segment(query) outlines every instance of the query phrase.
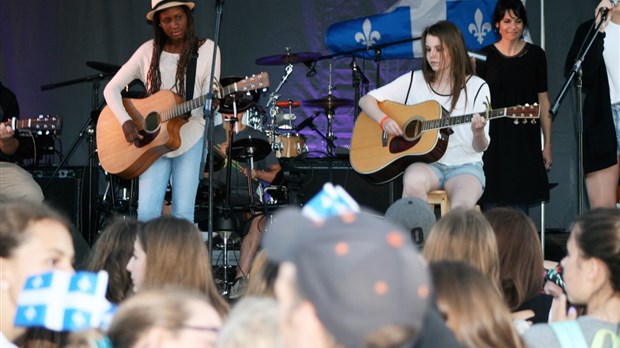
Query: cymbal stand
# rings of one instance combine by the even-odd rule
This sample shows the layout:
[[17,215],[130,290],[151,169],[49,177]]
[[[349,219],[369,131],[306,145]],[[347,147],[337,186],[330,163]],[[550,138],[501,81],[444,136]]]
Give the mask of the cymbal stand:
[[[230,200],[232,165],[232,145],[235,125],[238,120],[236,116],[237,114],[236,102],[233,101],[234,117],[224,119],[223,122],[229,122],[229,126],[227,132],[228,145],[226,153],[226,189],[223,212],[218,221],[220,225],[215,231],[219,233],[223,241],[224,246],[223,255],[223,276],[224,290],[222,294],[226,299],[229,296],[230,292],[230,285],[228,278],[228,271],[230,267],[228,260],[228,240],[233,232],[234,228],[229,228],[235,226],[230,205]],[[225,229],[224,226],[230,227]]]
[[269,139],[274,151],[280,151],[279,145],[275,143],[276,136],[275,132],[276,126],[276,117],[275,117],[278,112],[278,108],[275,103],[280,96],[279,92],[280,90],[291,74],[293,70],[293,65],[289,63],[285,68],[285,73],[282,77],[280,82],[277,87],[274,91],[270,93],[268,101],[266,106],[269,110],[271,120],[270,121],[270,126],[271,134]]
[[[363,72],[359,67],[356,62],[354,55],[350,64],[352,71],[352,85],[355,91],[354,98],[354,120],[356,120],[361,110],[358,104],[361,97],[362,92],[365,94],[367,92],[369,81]],[[362,90],[361,83],[364,87],[364,90]]]
[[[59,83],[45,85],[41,87],[41,91],[65,86],[77,83],[91,81],[92,83],[92,111],[78,134],[78,138],[74,142],[69,149],[66,155],[63,157],[43,189],[44,193],[47,188],[56,174],[70,157],[84,135],[88,137],[88,215],[87,227],[82,221],[82,212],[78,211],[78,219],[76,228],[83,234],[86,226],[87,234],[86,239],[89,245],[92,245],[94,241],[94,232],[96,220],[93,215],[95,211],[96,203],[96,199],[98,195],[98,183],[95,177],[97,162],[97,156],[95,140],[95,127],[99,114],[103,107],[103,101],[99,103],[99,89],[101,80],[111,77],[114,74],[108,73],[101,73]],[[84,189],[80,188],[80,195],[82,195]]]
[[[335,138],[333,131],[333,118],[335,114],[335,109],[331,106],[325,107],[325,112],[328,121],[327,126],[327,138],[326,145],[328,158],[335,156],[335,146],[334,142]],[[332,83],[332,66],[330,62],[329,69],[329,77],[328,94],[328,98],[332,97],[333,86]]]

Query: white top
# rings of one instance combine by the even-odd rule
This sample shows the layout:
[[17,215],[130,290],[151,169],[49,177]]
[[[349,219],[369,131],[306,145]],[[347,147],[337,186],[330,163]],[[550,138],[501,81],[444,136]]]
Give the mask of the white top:
[[[121,91],[129,84],[136,79],[142,81],[148,89],[147,75],[150,67],[153,48],[153,40],[149,40],[139,47],[128,61],[124,64],[107,85],[104,91],[104,95],[108,105],[121,125],[131,118],[124,108],[122,102]],[[193,98],[193,100],[208,93],[214,42],[208,39],[203,45],[199,47]],[[182,126],[180,131],[182,142],[180,148],[165,155],[167,157],[176,157],[187,151],[192,146],[203,136],[205,123],[202,108],[193,109],[188,123]],[[177,64],[180,55],[163,51],[160,58],[161,85],[160,90],[172,89],[175,84]],[[215,77],[219,80],[220,72],[220,53],[218,48],[215,70]],[[181,92],[175,88],[173,92],[183,94],[185,86],[181,86]]]
[[611,103],[614,104],[620,102],[620,25],[610,21],[605,30],[606,35],[604,39],[604,45],[603,56],[606,67],[610,90],[610,95]]
[[[368,93],[380,102],[387,100],[404,104],[411,105],[430,100],[434,100],[440,103],[446,110],[450,110],[451,104],[451,96],[436,93],[426,82],[421,71],[414,71],[412,87],[407,99],[407,93],[411,79],[411,72],[404,74],[385,86],[373,90]],[[454,132],[450,137],[445,154],[437,162],[447,165],[458,165],[475,162],[482,162],[482,152],[477,152],[472,148],[473,135],[470,123],[451,127]],[[466,84],[466,92],[462,91],[451,116],[458,116],[478,112],[483,115],[486,107],[483,102],[490,101],[490,89],[484,80],[476,76],[470,76]],[[489,129],[488,122],[484,129],[485,135],[490,144]]]
[[18,346],[9,341],[0,330],[0,348],[18,348]]

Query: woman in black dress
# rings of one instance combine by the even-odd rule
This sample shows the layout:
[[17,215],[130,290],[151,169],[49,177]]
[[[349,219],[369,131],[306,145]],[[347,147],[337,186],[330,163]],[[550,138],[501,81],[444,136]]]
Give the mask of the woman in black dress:
[[[487,56],[486,62],[477,65],[477,74],[489,83],[494,108],[538,103],[540,110],[540,121],[516,122],[508,118],[497,119],[490,123],[490,135],[492,140],[483,157],[487,185],[481,201],[485,210],[500,206],[511,206],[528,213],[530,205],[549,199],[549,188],[547,172],[552,166],[551,143],[551,135],[552,119],[548,109],[550,105],[547,88],[547,65],[544,51],[539,47],[525,42],[521,38],[527,23],[525,8],[520,0],[499,0],[494,11],[493,23],[501,40],[482,49],[482,53]],[[541,128],[545,145],[541,142]]]

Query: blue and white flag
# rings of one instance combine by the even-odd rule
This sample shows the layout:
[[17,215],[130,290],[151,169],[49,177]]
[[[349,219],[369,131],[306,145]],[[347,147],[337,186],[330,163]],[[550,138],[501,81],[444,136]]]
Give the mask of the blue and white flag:
[[494,43],[497,39],[493,33],[492,16],[497,0],[401,0],[385,13],[331,24],[326,33],[326,45],[334,53],[348,53],[355,50],[354,56],[369,59],[377,59],[376,53],[380,53],[380,59],[403,59],[423,56],[420,38],[424,28],[442,19],[446,19],[456,24],[462,30],[467,48],[472,51],[476,51],[487,45]]
[[57,271],[29,277],[19,298],[15,322],[15,326],[32,327],[43,327],[55,331],[76,331],[88,328],[107,328],[117,307],[105,299],[108,280],[108,272],[102,271],[97,273],[87,272],[80,272],[72,273]]
[[360,213],[360,208],[357,202],[339,185],[334,186],[330,183],[326,183],[320,192],[318,193],[306,203],[302,209],[302,214],[313,221],[323,221],[330,217],[341,215],[347,213]]

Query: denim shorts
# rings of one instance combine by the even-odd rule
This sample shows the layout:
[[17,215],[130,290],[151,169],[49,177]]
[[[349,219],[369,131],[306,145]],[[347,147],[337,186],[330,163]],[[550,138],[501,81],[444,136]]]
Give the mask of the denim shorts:
[[445,182],[459,175],[466,174],[473,175],[480,183],[483,191],[485,187],[485,177],[483,169],[483,163],[481,162],[466,163],[466,164],[450,166],[436,162],[428,165],[434,172],[436,174],[440,184],[440,187],[445,188]]
[[620,157],[620,102],[611,105],[612,115],[615,127],[617,141],[618,145],[617,149],[617,153]]

